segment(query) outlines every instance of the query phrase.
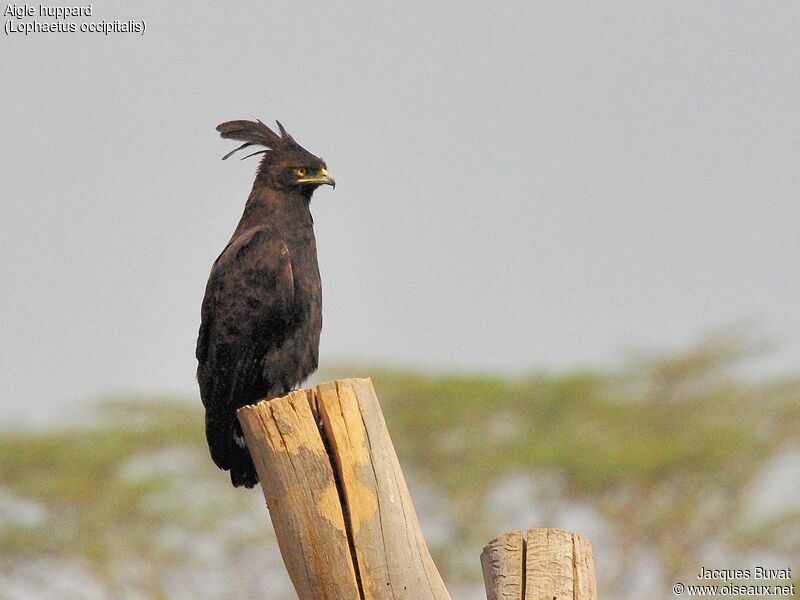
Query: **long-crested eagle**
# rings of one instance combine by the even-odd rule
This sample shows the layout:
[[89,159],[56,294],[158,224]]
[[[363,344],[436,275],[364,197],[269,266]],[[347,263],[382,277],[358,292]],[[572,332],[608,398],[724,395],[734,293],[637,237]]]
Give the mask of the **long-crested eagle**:
[[244,141],[242,145],[225,155],[223,160],[240,150],[254,145],[266,148],[247,156],[263,154],[252,189],[239,222],[229,242],[212,266],[203,301],[196,353],[198,363],[197,376],[205,412],[205,429],[211,455],[218,468],[229,471],[232,485],[252,487],[259,481],[236,416],[236,409],[264,398],[280,396],[296,387],[317,368],[321,324],[321,287],[310,202],[314,190],[321,185],[335,185],[324,161],[298,145],[278,121],[280,136],[260,121],[237,120],[219,124],[217,130],[223,138]]

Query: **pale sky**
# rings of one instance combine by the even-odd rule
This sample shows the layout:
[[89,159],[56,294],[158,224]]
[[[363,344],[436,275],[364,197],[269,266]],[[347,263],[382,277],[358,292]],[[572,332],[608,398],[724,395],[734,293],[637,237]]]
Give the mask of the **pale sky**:
[[179,2],[94,2],[92,16],[70,22],[145,20],[146,34],[13,33],[0,40],[2,195],[0,287],[0,424],[53,417],[72,403],[112,393],[196,395],[194,348],[204,287],[211,263],[228,240],[248,195],[258,159],[220,161],[235,144],[220,139],[213,128],[223,120],[258,117],[269,123],[278,118],[299,143],[326,160],[338,188],[318,190],[313,203],[324,292],[323,369],[342,363],[393,365],[425,369],[511,373],[617,365],[634,351],[683,348],[708,330],[748,319],[776,348],[759,366],[764,373],[797,372],[800,344],[800,4],[795,2],[427,3],[390,7],[381,3]]

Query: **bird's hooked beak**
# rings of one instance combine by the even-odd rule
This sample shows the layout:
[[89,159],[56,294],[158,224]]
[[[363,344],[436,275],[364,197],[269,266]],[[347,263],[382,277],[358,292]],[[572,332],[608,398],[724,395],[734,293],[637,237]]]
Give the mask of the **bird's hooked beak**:
[[321,168],[317,173],[306,177],[297,179],[297,183],[305,184],[330,185],[335,189],[335,180],[329,173],[326,168]]

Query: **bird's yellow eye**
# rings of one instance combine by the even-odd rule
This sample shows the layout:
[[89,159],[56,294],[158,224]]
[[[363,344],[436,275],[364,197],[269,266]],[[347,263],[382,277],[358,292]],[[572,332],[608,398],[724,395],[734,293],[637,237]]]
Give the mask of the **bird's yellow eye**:
[[305,177],[306,173],[306,169],[302,167],[299,167],[295,169],[295,175],[300,178]]

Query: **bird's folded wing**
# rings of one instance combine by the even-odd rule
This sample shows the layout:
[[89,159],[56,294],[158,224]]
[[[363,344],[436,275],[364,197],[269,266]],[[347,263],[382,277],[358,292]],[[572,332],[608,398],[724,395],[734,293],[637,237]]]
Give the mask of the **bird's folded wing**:
[[284,241],[272,235],[266,228],[256,227],[245,232],[231,241],[215,262],[209,278],[202,307],[202,318],[196,353],[197,358],[201,363],[205,361],[211,336],[216,336],[216,343],[224,343],[241,335],[241,328],[252,331],[263,325],[278,328],[291,316],[294,299],[294,285],[291,258],[288,248]]

